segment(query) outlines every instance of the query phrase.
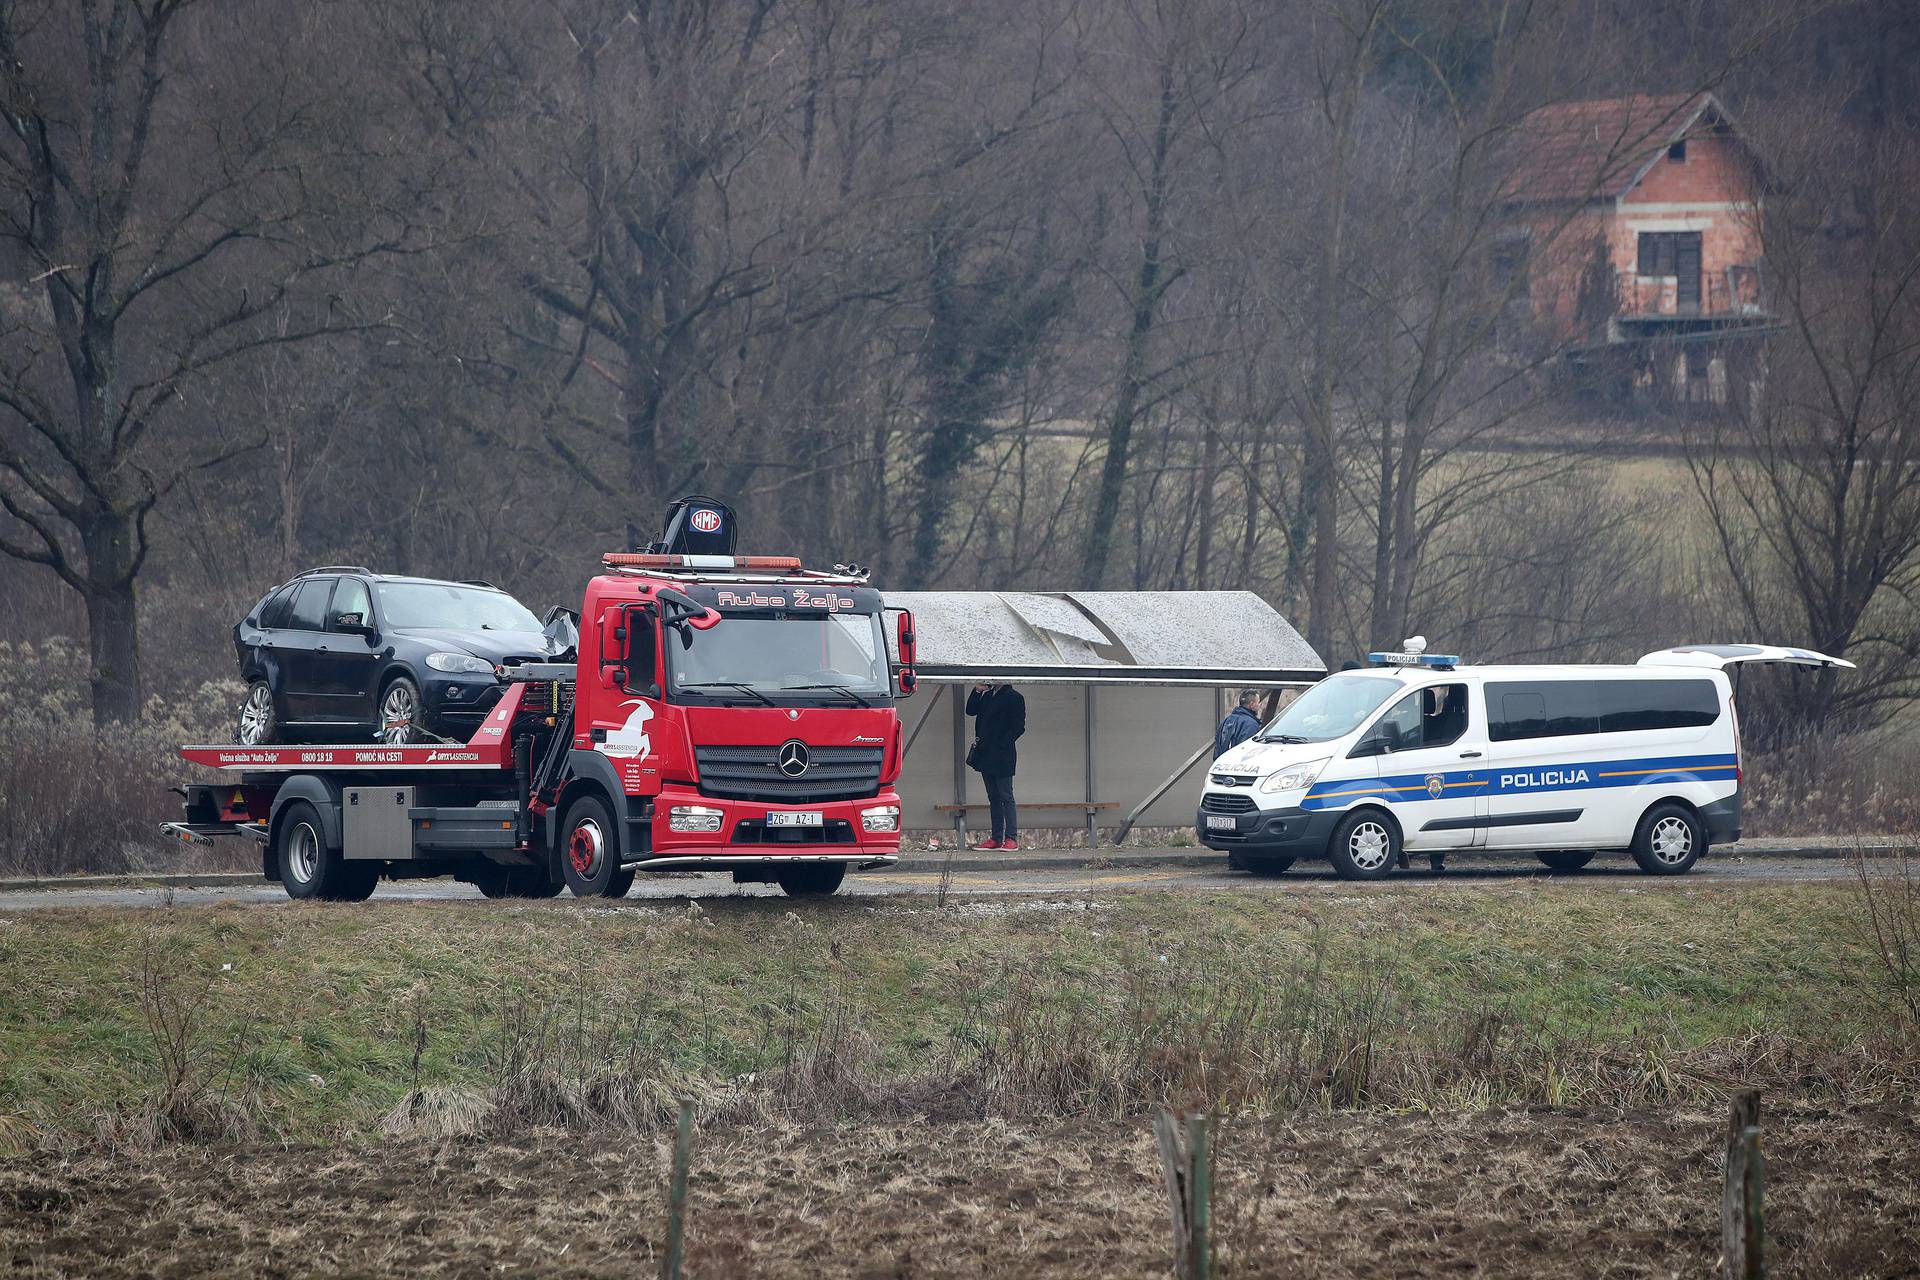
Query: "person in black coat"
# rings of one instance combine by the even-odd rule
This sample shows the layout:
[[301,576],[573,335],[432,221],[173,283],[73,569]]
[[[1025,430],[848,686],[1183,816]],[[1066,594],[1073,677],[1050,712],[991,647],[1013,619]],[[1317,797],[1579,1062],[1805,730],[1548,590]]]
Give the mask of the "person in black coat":
[[967,756],[967,764],[981,774],[990,807],[991,838],[972,847],[987,850],[1018,850],[1017,808],[1012,786],[1017,764],[1015,743],[1025,732],[1025,702],[1020,692],[1005,684],[975,684],[966,703],[966,713],[975,720],[974,743]]

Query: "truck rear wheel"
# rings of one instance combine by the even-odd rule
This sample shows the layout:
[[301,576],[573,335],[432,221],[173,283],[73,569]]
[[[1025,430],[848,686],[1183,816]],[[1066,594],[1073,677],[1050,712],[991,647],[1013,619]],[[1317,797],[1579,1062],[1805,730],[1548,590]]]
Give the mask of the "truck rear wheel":
[[619,865],[621,854],[619,839],[608,806],[597,795],[581,796],[569,809],[563,828],[561,854],[562,869],[566,885],[575,897],[623,897],[632,884],[633,873],[621,871]]
[[280,818],[275,840],[279,878],[290,898],[298,900],[323,899],[337,896],[342,867],[339,852],[328,846],[319,813],[309,801],[299,800],[288,804]]
[[839,889],[844,879],[846,868],[845,863],[825,863],[793,866],[781,869],[774,878],[788,897],[830,896]]

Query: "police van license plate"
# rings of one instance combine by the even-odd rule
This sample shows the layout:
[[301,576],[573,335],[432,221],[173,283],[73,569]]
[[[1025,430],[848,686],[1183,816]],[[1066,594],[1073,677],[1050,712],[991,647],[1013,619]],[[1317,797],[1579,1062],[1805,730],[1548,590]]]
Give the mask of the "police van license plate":
[[817,828],[823,826],[823,813],[819,811],[798,811],[796,812],[769,812],[766,819],[768,827],[812,827]]
[[1207,822],[1209,829],[1218,830],[1237,830],[1238,822],[1237,817],[1218,815],[1208,815]]

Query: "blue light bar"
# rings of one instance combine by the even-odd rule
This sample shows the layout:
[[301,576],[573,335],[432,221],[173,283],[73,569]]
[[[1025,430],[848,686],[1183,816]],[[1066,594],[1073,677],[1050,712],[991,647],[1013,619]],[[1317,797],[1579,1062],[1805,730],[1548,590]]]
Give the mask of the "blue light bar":
[[1368,663],[1374,666],[1421,666],[1445,670],[1450,670],[1460,665],[1461,659],[1458,655],[1427,654],[1417,654],[1402,652],[1369,652]]

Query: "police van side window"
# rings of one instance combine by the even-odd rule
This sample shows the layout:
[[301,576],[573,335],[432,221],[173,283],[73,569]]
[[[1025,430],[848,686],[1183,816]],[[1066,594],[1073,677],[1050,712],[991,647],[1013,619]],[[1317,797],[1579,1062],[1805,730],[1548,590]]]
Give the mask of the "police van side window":
[[1491,682],[1486,685],[1490,739],[1497,741],[1592,734],[1598,731],[1592,681],[1569,680],[1563,681]]
[[1490,682],[1487,686],[1490,737],[1493,741],[1706,727],[1718,720],[1721,708],[1714,684],[1706,680],[1628,680],[1608,681]]
[[1713,682],[1706,680],[1622,680],[1594,682],[1599,732],[1607,733],[1707,727],[1718,721],[1721,705]]

